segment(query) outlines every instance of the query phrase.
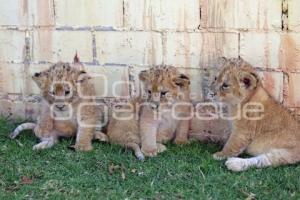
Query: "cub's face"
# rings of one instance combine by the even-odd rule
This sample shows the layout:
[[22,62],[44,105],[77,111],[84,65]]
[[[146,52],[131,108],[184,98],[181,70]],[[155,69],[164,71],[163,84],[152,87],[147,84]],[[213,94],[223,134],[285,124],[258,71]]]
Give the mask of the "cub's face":
[[189,86],[190,82],[189,78],[185,75],[178,72],[177,68],[168,66],[169,67],[164,67],[160,68],[158,67],[154,67],[148,70],[142,71],[139,75],[139,79],[143,82],[144,88],[143,92],[148,101],[149,102],[157,106],[158,106],[162,103],[172,103],[179,99],[181,94],[183,90],[189,90]]
[[223,64],[223,68],[219,74],[215,79],[212,85],[212,88],[219,99],[224,102],[231,105],[236,105],[248,99],[255,90],[260,82],[258,76],[252,66],[246,62],[240,59],[236,60],[228,60]]
[[78,84],[82,83],[87,77],[84,71],[80,71],[74,68],[68,63],[57,63],[52,66],[47,70],[43,71],[39,73],[35,73],[32,78],[36,83],[41,90],[43,98],[50,104],[54,104],[54,108],[58,111],[64,111],[68,109],[68,104],[71,104],[78,96]]

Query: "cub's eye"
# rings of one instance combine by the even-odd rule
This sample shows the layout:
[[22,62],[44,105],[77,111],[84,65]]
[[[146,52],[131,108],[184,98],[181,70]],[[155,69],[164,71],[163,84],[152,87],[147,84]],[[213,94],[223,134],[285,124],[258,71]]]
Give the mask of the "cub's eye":
[[148,90],[148,94],[151,95],[152,91],[151,93],[151,90]]
[[55,96],[55,95],[54,91],[49,91],[49,93],[48,91],[49,95],[54,96]]
[[69,95],[70,94],[70,90],[66,90],[65,93],[65,95]]
[[165,96],[168,92],[169,91],[162,91],[161,94],[161,96]]
[[222,89],[228,89],[230,86],[228,84],[224,83],[223,82]]

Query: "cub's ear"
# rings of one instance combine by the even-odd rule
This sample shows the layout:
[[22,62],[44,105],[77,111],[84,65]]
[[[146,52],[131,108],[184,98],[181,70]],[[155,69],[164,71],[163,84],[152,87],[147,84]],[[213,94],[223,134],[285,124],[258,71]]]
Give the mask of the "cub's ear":
[[240,56],[239,56],[236,63],[238,65],[236,66],[241,66],[247,64],[245,60]]
[[72,67],[80,71],[84,70],[84,66],[83,65],[80,61],[80,59],[77,52],[76,53],[74,57],[73,62],[73,63]]
[[87,80],[91,79],[91,76],[87,74],[87,72],[83,70],[82,70],[78,72],[78,74],[77,78],[76,83],[81,83]]
[[239,79],[240,83],[245,89],[249,89],[251,90],[255,88],[256,88],[257,85],[259,81],[258,77],[255,73],[249,72],[241,72],[239,75]]
[[229,60],[225,57],[218,57],[214,63],[215,66],[220,68],[224,66],[228,61]]
[[244,62],[246,61],[239,55],[238,58],[239,61]]
[[217,60],[218,63],[225,63],[229,60],[225,57],[218,57]]
[[47,79],[47,74],[49,73],[45,72],[37,72],[39,73],[35,73],[32,77],[32,78],[37,85],[41,88],[43,87]]
[[143,82],[144,82],[148,80],[149,80],[149,74],[147,70],[144,70],[140,72],[139,75],[139,80]]
[[178,86],[183,87],[189,86],[190,85],[190,81],[189,77],[185,76],[187,75],[181,74],[179,76],[173,79],[174,83]]
[[80,60],[77,52],[77,50],[73,60],[74,63],[80,63]]

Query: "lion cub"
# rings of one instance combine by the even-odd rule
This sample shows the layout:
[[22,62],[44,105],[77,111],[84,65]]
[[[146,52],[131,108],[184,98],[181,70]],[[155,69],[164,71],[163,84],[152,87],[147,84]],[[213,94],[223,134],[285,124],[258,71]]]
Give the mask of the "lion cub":
[[117,105],[119,108],[114,107],[112,113],[108,127],[107,132],[109,142],[121,145],[131,149],[135,152],[136,157],[140,160],[144,160],[144,156],[154,156],[158,153],[165,151],[166,147],[162,144],[173,139],[177,143],[182,144],[187,142],[187,137],[189,125],[189,120],[181,120],[172,115],[172,107],[174,115],[179,115],[184,114],[189,115],[190,110],[189,99],[189,81],[188,77],[178,72],[175,67],[165,66],[167,67],[153,67],[148,70],[142,71],[139,75],[140,80],[144,83],[144,94],[136,98],[127,104]]
[[[287,164],[292,164],[300,161],[300,129],[299,124],[289,111],[273,99],[263,87],[260,79],[254,69],[246,62],[241,59],[231,59],[226,62],[215,83],[215,87],[217,94],[221,101],[226,102],[231,112],[231,116],[238,116],[240,112],[242,117],[238,117],[233,120],[233,129],[229,138],[222,151],[216,153],[212,156],[218,160],[229,158],[225,163],[227,168],[233,171],[244,171],[251,167],[255,167],[260,168],[270,166],[275,166]],[[236,157],[245,151],[253,157],[249,158],[240,158]]]
[[156,156],[158,152],[163,152],[167,148],[162,144],[172,140],[177,144],[184,144],[188,142],[189,117],[190,115],[191,107],[189,95],[190,95],[190,90],[189,86],[190,82],[189,78],[185,75],[181,73],[175,67],[167,66],[162,67],[154,67],[144,71],[140,72],[139,77],[140,80],[143,84],[143,101],[140,107],[140,132],[142,152],[147,156]]
[[139,121],[138,119],[139,115],[139,111],[138,111],[140,103],[140,98],[137,98],[128,103],[120,104],[115,105],[112,109],[110,118],[109,123],[107,129],[107,133],[108,139],[110,143],[117,144],[133,150],[138,160],[144,160],[144,156],[141,150],[141,141],[139,131]]
[[[226,120],[219,117],[215,117],[215,119],[212,119],[212,116],[218,116],[219,113],[217,111],[215,107],[213,108],[209,105],[204,105],[204,106],[197,109],[197,107],[195,108],[195,112],[201,116],[198,116],[194,115],[190,122],[189,139],[189,140],[194,141],[199,141],[203,143],[215,143],[223,146],[226,142],[231,132],[231,125],[229,120]],[[209,102],[212,103],[216,103],[214,102]]]
[[91,150],[92,146],[91,142],[94,137],[100,140],[106,140],[106,136],[101,132],[95,132],[95,126],[100,118],[101,114],[100,108],[95,105],[96,101],[92,98],[95,96],[95,90],[93,86],[89,81],[90,77],[85,72],[79,69],[83,67],[79,62],[79,60],[76,55],[74,59],[74,64],[64,63],[60,62],[55,64],[48,69],[39,73],[35,73],[32,78],[41,90],[41,93],[43,98],[41,112],[39,117],[37,123],[25,123],[18,126],[10,136],[12,139],[16,138],[21,131],[27,129],[34,129],[34,134],[42,141],[32,148],[35,150],[50,148],[57,142],[59,137],[69,137],[76,136],[76,140],[75,149],[85,151]]

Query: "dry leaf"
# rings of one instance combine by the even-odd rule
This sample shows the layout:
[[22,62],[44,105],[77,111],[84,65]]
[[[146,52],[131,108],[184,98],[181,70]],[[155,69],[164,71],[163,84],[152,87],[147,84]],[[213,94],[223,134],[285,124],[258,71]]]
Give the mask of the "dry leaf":
[[255,197],[256,195],[252,193],[250,193],[248,197],[247,196],[246,200],[255,200],[256,198]]
[[112,175],[116,170],[120,168],[120,166],[118,165],[113,164],[115,163],[110,163],[108,170],[109,170],[109,174]]
[[125,178],[125,173],[122,169],[121,176],[124,181],[126,177]]
[[125,168],[122,164],[121,171],[121,176],[124,181],[126,177],[125,176]]
[[31,178],[26,176],[22,176],[21,179],[21,183],[24,184],[32,184],[33,183],[33,179],[31,179]]
[[118,165],[113,164],[115,163],[110,163],[109,167],[108,168],[109,173],[110,175],[114,174],[117,170],[121,172],[121,177],[124,181],[126,177],[125,174],[125,169],[123,165],[122,166]]
[[255,200],[256,198],[255,197],[256,195],[254,193],[250,192],[250,193],[242,190],[241,192],[247,196],[246,199],[247,200]]

